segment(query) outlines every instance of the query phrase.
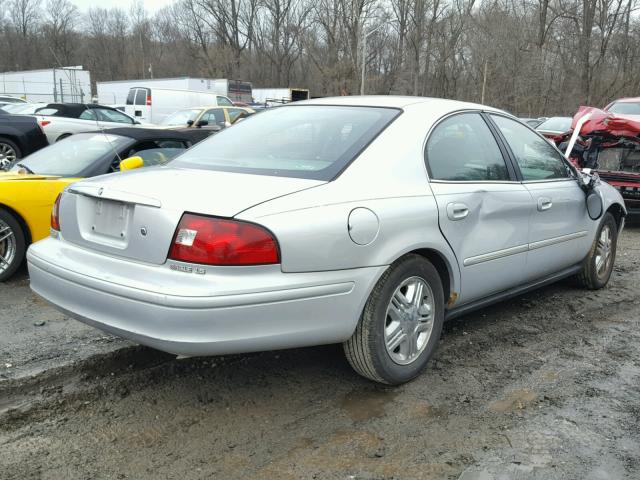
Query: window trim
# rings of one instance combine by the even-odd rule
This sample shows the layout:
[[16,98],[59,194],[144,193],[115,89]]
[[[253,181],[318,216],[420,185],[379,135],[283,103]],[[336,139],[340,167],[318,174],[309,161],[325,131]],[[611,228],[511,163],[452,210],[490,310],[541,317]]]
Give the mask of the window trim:
[[[464,109],[447,113],[434,122],[427,133],[423,147],[423,162],[429,183],[456,184],[511,184],[520,183],[508,152],[503,145],[497,136],[491,124],[484,116],[485,111],[480,109]],[[448,180],[434,179],[430,167],[427,152],[427,147],[433,133],[438,126],[445,121],[454,116],[469,113],[477,114],[486,124],[500,152],[506,167],[509,179],[505,180]]]
[[[487,115],[487,120],[494,126],[496,133],[504,144],[507,152],[509,156],[519,182],[523,184],[550,183],[569,181],[574,181],[578,178],[578,172],[574,165],[569,162],[559,149],[555,145],[550,143],[544,136],[537,131],[516,118],[504,113],[487,111],[482,113]],[[574,175],[563,178],[528,180],[524,179],[516,158],[501,130],[491,117],[492,115],[499,116],[513,121],[522,125],[549,144],[558,154],[561,161],[568,165],[570,170]]]

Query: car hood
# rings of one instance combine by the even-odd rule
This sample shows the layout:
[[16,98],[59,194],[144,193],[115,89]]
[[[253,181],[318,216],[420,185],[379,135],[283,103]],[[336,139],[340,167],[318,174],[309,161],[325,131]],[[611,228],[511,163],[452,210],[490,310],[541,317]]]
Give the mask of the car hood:
[[591,116],[582,126],[580,130],[580,135],[588,135],[598,133],[605,133],[613,136],[624,137],[637,137],[640,133],[640,116],[634,115],[622,115],[609,112],[593,107],[581,106],[572,119],[572,131],[576,127],[578,120],[588,114]]
[[149,205],[182,212],[195,212],[226,217],[232,217],[244,210],[260,203],[282,196],[326,183],[322,181],[296,178],[271,176],[168,167],[153,167],[144,169],[95,177],[75,184],[72,190],[94,197],[100,190],[102,198]]

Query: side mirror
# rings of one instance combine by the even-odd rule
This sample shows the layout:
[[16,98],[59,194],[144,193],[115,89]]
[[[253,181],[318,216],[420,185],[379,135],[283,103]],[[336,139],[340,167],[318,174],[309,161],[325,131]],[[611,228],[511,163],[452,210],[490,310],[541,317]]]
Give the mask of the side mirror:
[[200,127],[207,126],[209,124],[208,120],[200,120],[196,123],[196,127]]
[[589,217],[593,220],[598,220],[602,216],[603,212],[603,201],[601,197],[597,191],[593,190],[588,194],[586,198],[587,210]]
[[119,165],[120,167],[120,171],[125,171],[132,170],[140,168],[144,166],[144,161],[142,157],[138,156],[134,156],[125,159],[121,161]]
[[188,120],[187,121],[186,123],[187,125],[189,127],[193,126],[194,122],[194,120],[190,120],[192,119]]

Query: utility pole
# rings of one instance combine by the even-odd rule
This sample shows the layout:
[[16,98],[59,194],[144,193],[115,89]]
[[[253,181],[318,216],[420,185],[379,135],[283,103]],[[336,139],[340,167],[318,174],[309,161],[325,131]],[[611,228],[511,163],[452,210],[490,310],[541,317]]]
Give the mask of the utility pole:
[[361,81],[360,95],[364,95],[365,89],[365,79],[366,61],[367,39],[369,36],[384,26],[384,24],[382,24],[366,33],[363,31],[362,41],[363,39],[362,55]]
[[479,103],[484,104],[485,102],[485,92],[486,88],[487,72],[487,64],[488,64],[487,60],[485,60],[484,66],[483,83],[482,85],[481,102]]

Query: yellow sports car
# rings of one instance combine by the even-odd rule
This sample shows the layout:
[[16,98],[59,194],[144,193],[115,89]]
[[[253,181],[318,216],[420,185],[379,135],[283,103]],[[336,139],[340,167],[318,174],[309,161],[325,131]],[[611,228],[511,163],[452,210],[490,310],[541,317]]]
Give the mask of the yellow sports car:
[[51,210],[58,195],[69,184],[79,179],[119,171],[123,160],[137,156],[122,164],[123,169],[162,164],[190,147],[194,142],[191,133],[169,130],[130,128],[120,128],[97,132],[76,134],[17,161],[8,172],[0,172],[0,281],[5,281],[13,275],[23,261],[28,245],[49,235]]

